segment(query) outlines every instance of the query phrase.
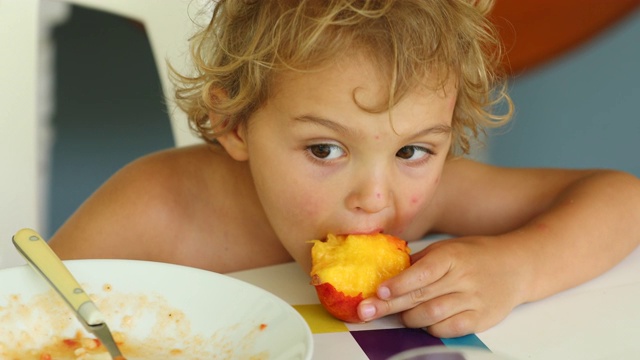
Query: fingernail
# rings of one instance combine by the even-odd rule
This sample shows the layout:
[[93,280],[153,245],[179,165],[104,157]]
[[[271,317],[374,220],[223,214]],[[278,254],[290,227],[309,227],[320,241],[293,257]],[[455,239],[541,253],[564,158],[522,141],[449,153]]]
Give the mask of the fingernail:
[[362,320],[366,321],[374,316],[376,311],[375,307],[371,304],[362,304],[360,308],[360,314],[362,318]]
[[380,287],[379,289],[378,287],[377,294],[378,298],[382,299],[383,300],[389,299],[391,295],[390,290],[388,287]]

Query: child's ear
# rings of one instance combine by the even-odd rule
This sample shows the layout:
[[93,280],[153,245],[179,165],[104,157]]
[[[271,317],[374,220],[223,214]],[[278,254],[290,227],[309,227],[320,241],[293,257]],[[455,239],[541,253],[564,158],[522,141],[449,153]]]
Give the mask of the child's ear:
[[[216,139],[232,158],[238,161],[246,161],[248,158],[248,154],[246,140],[246,130],[245,126],[242,122],[240,125],[216,137]],[[210,112],[209,115],[210,122],[213,124],[218,124],[219,128],[214,129],[214,132],[218,132],[227,125],[228,120],[221,117],[223,115]],[[219,101],[227,99],[227,92],[222,89],[216,88],[211,90],[212,101]]]
[[227,132],[220,135],[216,138],[218,142],[222,145],[228,154],[234,159],[238,161],[245,161],[249,159],[248,148],[246,138],[246,128],[244,123],[241,124]]

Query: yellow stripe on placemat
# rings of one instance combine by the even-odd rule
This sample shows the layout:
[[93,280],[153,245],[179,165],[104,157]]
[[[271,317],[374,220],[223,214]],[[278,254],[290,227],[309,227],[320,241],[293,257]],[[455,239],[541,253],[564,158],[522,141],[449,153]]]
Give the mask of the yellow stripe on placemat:
[[302,316],[306,321],[310,328],[313,334],[327,333],[346,332],[350,331],[345,324],[345,323],[333,317],[319,304],[311,304],[307,305],[292,305]]

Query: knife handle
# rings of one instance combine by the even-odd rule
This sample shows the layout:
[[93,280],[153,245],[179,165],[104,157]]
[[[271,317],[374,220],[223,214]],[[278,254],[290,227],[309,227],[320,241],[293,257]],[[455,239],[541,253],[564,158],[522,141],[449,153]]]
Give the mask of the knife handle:
[[104,318],[93,302],[79,284],[65,265],[36,231],[29,229],[21,229],[14,235],[12,240],[15,246],[21,254],[34,269],[43,276],[62,297],[83,322],[89,325],[95,325],[104,323]]

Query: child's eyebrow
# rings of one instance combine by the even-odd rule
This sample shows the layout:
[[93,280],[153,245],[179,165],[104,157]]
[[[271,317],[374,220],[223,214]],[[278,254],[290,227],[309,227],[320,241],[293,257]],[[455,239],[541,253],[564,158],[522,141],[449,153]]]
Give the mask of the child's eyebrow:
[[413,138],[417,138],[423,136],[431,134],[439,134],[448,135],[452,133],[452,127],[448,125],[444,124],[440,124],[433,126],[420,131],[413,136]]
[[307,114],[303,115],[294,117],[294,120],[304,122],[308,122],[327,127],[337,132],[347,134],[352,134],[354,131],[336,122],[320,117],[313,115]]
[[[354,131],[336,122],[320,117],[313,115],[308,114],[294,117],[293,120],[303,122],[308,122],[327,127],[337,132],[345,134],[353,134]],[[452,127],[448,125],[444,124],[438,124],[422,130],[415,134],[411,136],[411,139],[417,138],[431,134],[439,134],[448,135],[452,133]]]

